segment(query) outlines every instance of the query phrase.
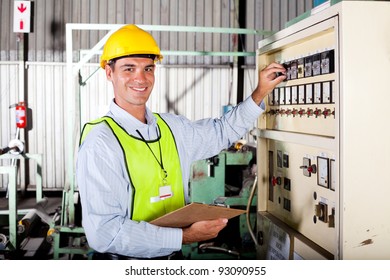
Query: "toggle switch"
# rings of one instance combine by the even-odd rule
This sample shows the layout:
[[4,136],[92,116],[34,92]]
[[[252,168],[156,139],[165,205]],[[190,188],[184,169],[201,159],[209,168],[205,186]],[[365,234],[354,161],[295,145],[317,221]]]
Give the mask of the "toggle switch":
[[331,115],[332,113],[330,109],[325,108],[323,112],[322,113],[324,116],[325,119],[326,117]]
[[294,117],[298,114],[298,110],[294,108],[293,108],[292,112],[291,112]]
[[271,180],[271,182],[273,186],[280,185],[281,185],[281,177],[277,177],[273,176]]
[[316,118],[322,114],[322,110],[317,108],[314,110],[314,114]]
[[305,109],[300,109],[298,112],[299,116],[301,117],[306,114],[306,113]]
[[311,177],[312,172],[314,174],[317,172],[317,168],[315,164],[311,164],[311,160],[308,158],[304,157],[303,160],[303,165],[299,168],[303,170],[303,174],[304,176]]

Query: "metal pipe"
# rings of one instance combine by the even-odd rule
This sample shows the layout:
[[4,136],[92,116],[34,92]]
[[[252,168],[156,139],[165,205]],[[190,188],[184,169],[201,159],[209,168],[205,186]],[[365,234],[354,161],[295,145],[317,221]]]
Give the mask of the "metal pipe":
[[47,224],[50,225],[52,220],[48,214],[46,213],[45,208],[46,207],[48,203],[48,199],[47,198],[43,198],[43,199],[39,201],[31,211],[30,211],[19,221],[18,226],[18,232],[19,234],[24,233],[27,235],[31,232],[32,228],[41,220]]
[[27,213],[18,223],[17,230],[18,234],[22,234],[23,232],[27,237],[29,234],[37,223],[39,217],[38,217],[36,209],[33,209]]

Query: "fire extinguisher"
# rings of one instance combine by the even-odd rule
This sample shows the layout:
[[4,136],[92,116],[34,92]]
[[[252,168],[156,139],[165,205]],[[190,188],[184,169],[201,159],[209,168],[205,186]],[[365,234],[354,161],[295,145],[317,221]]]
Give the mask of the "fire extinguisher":
[[16,106],[16,126],[19,128],[26,128],[27,124],[27,114],[26,109],[25,102],[21,101],[23,102],[19,102]]

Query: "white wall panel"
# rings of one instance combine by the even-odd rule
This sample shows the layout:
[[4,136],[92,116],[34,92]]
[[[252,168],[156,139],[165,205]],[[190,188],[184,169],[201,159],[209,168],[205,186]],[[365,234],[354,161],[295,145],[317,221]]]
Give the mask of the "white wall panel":
[[[41,153],[44,157],[42,169],[44,187],[59,188],[63,188],[64,172],[64,163],[63,159],[65,152],[64,136],[65,132],[64,127],[65,122],[64,115],[65,110],[64,105],[65,96],[64,95],[66,82],[64,78],[64,68],[62,64],[29,64],[29,85],[28,104],[33,113],[33,127],[29,134],[29,153]],[[31,176],[33,185],[33,178]]]
[[[0,63],[0,148],[6,148],[11,139],[15,139],[16,135],[15,108],[9,108],[18,102],[19,82],[19,74],[20,64],[16,62],[14,63]],[[8,176],[4,175],[0,175],[0,189],[5,187],[8,182]],[[10,160],[0,160],[0,165],[10,165]]]

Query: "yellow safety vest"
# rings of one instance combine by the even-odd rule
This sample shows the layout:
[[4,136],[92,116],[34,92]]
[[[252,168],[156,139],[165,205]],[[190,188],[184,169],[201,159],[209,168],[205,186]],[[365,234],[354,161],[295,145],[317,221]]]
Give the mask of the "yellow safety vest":
[[[111,118],[106,116],[88,123],[84,125],[80,140],[80,146],[94,125],[105,122],[117,138],[124,153],[127,170],[133,190],[132,214],[131,219],[137,221],[151,221],[168,213],[184,206],[185,202],[180,161],[174,137],[169,127],[163,119],[157,114],[155,114],[160,135],[158,139],[151,141],[144,141],[143,139],[130,135]],[[168,198],[159,200],[161,194],[160,189],[164,184],[164,173],[160,164],[162,163],[166,172],[166,176],[165,184],[170,186],[173,196]],[[160,150],[162,158],[160,158]]]

